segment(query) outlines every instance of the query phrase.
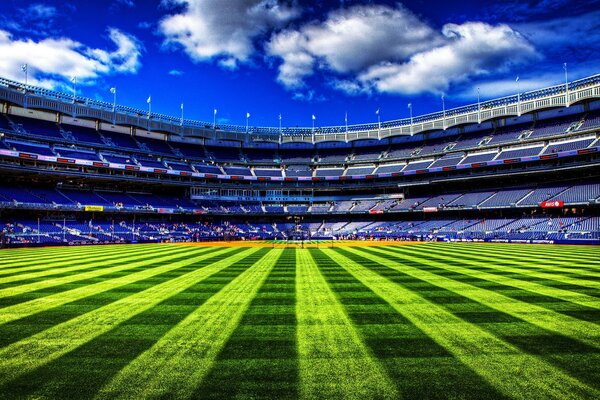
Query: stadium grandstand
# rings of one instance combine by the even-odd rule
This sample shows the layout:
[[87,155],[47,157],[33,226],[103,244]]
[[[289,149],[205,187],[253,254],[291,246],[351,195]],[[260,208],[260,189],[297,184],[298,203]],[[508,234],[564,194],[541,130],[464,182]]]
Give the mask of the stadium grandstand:
[[87,244],[126,242],[322,239],[326,240],[359,239],[532,242],[600,244],[600,74],[578,81],[426,115],[374,124],[312,128],[247,127],[181,119],[0,79],[0,218],[4,246]]

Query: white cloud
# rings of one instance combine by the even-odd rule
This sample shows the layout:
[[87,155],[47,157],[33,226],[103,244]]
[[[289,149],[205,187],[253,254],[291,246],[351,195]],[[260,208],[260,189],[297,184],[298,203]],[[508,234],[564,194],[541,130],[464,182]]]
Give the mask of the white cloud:
[[29,83],[51,88],[56,88],[63,84],[63,80],[72,76],[76,76],[81,84],[92,84],[98,77],[120,73],[136,73],[141,65],[140,60],[142,49],[142,45],[137,39],[114,28],[108,28],[109,39],[116,45],[116,49],[112,51],[90,48],[80,43],[67,38],[48,38],[38,41],[30,39],[14,39],[9,32],[0,30],[0,62],[0,75],[12,79],[22,81],[23,75],[20,66],[28,63]]
[[218,59],[221,66],[230,69],[236,68],[239,63],[248,62],[255,51],[253,40],[262,34],[267,33],[270,29],[279,27],[288,21],[298,16],[299,12],[295,7],[279,4],[277,0],[229,0],[225,3],[221,0],[163,0],[163,5],[183,8],[179,13],[165,17],[159,24],[159,31],[165,37],[164,46],[181,46],[192,60],[198,62],[204,62]]
[[449,24],[444,26],[442,32],[446,40],[446,44],[414,55],[406,63],[383,63],[372,67],[357,76],[357,80],[365,90],[373,89],[379,92],[409,94],[446,91],[451,84],[465,81],[471,78],[505,71],[512,65],[519,64],[539,57],[534,47],[517,32],[506,25],[493,26],[479,22],[469,22],[461,25]]
[[310,23],[298,30],[287,30],[273,35],[267,46],[267,55],[280,58],[284,61],[279,68],[278,80],[286,87],[297,87],[302,86],[304,78],[313,73],[314,66],[340,73],[355,73],[380,62],[403,60],[415,53],[427,49],[441,41],[441,36],[399,4],[395,9],[385,6],[356,6],[331,12],[325,21]]
[[540,56],[533,45],[517,31],[506,25],[492,25],[480,22],[468,22],[461,24],[447,24],[438,32],[400,4],[393,8],[377,4],[377,6],[356,6],[331,12],[323,22],[311,22],[296,30],[287,30],[274,34],[266,46],[267,55],[282,59],[278,73],[278,81],[287,88],[295,90],[304,86],[306,78],[318,71],[323,72],[333,88],[351,95],[373,92],[407,94],[445,91],[452,85],[477,77],[505,71],[514,65],[525,63]]
[[181,76],[185,73],[184,72],[179,70],[173,69],[168,72],[169,75],[174,76]]

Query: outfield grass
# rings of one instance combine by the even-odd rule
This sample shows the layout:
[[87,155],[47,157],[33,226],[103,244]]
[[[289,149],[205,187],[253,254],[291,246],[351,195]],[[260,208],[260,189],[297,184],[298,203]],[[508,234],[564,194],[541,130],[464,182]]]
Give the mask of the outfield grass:
[[358,246],[297,248],[147,245],[0,250],[0,398],[70,398],[74,399],[199,398],[413,399],[418,398],[489,399],[493,398],[540,399],[600,399],[600,250],[596,247],[434,243],[415,245]]

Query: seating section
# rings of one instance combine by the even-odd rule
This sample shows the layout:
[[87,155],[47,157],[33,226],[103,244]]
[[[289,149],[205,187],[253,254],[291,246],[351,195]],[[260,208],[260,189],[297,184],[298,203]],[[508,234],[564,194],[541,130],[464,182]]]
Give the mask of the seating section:
[[335,177],[343,175],[344,169],[340,168],[318,168],[316,171],[316,175],[314,176],[321,177]]
[[463,159],[460,163],[461,164],[469,164],[485,162],[493,160],[496,157],[497,153],[495,152],[487,152],[485,153],[481,153],[473,154],[469,155]]
[[534,156],[539,154],[543,148],[542,144],[539,146],[524,148],[503,150],[496,159],[506,159],[517,158],[521,157]]
[[255,170],[254,168],[254,173],[256,176],[265,177],[282,177],[282,174],[281,169],[272,169],[260,168],[256,168]]
[[98,155],[94,152],[76,149],[68,149],[56,147],[54,149],[56,153],[62,157],[68,158],[88,160],[97,161],[101,161]]
[[41,143],[26,142],[14,141],[7,140],[6,143],[8,147],[20,152],[24,152],[47,156],[54,156],[56,155],[50,148],[47,144]]
[[137,161],[143,166],[153,168],[164,169],[166,168],[164,164],[160,161],[159,160],[148,157],[136,156]]
[[368,175],[373,173],[375,167],[374,165],[370,165],[368,166],[359,166],[349,167],[347,170],[345,175],[349,176],[354,175]]
[[[247,148],[175,143],[143,136],[132,136],[127,134],[38,120],[10,115],[1,115],[0,128],[7,134],[0,142],[0,146],[24,152],[48,156],[60,155],[64,157],[97,161],[103,159],[97,155],[102,154],[107,161],[123,164],[135,164],[137,162],[109,161],[115,157],[131,159],[126,153],[134,153],[139,165],[156,168],[167,168],[154,157],[166,157],[168,168],[188,172],[200,172],[218,175],[224,173],[231,176],[286,177],[293,178],[314,176],[321,177],[357,176],[398,172],[409,172],[431,168],[441,168],[500,160],[551,154],[563,151],[582,149],[600,144],[597,133],[580,133],[585,129],[600,128],[600,113],[591,113],[587,116],[577,116],[507,127],[483,129],[468,125],[460,135],[425,142],[410,138],[403,139],[402,143],[386,144],[383,140],[381,147],[366,147],[354,146],[350,143],[344,148],[290,149],[272,144],[264,148],[251,147]],[[321,166],[313,171],[315,162]],[[555,138],[567,134],[566,138]]]
[[76,126],[63,124],[61,126],[63,131],[63,135],[70,135],[79,143],[89,143],[93,144],[102,145],[106,144],[102,139],[101,135],[94,129]]
[[548,145],[543,154],[550,154],[565,151],[582,149],[586,148],[590,145],[596,140],[594,136],[590,138],[585,138],[573,140],[561,141],[552,142]]
[[312,176],[313,172],[309,166],[303,165],[291,165],[287,167],[285,171],[286,177],[308,177]]
[[73,219],[63,220],[0,220],[0,226],[7,236],[8,244],[16,245],[31,244],[89,243],[110,242],[176,240],[195,241],[221,238],[274,239],[284,240],[298,237],[301,231],[304,238],[347,238],[354,239],[369,238],[406,239],[487,240],[491,241],[520,240],[598,240],[600,236],[600,217],[532,217],[476,220],[455,219],[394,221],[353,221],[293,224],[289,223],[253,223],[185,222],[146,221],[137,223],[127,219],[119,219],[110,221],[80,220]]

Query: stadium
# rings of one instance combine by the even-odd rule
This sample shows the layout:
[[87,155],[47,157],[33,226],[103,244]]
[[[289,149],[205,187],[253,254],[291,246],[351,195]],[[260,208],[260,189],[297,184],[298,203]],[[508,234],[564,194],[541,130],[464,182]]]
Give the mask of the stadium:
[[330,125],[302,127],[278,126],[251,126],[224,121],[201,121],[180,116],[152,112],[150,96],[147,109],[118,103],[114,86],[113,101],[0,76],[0,398],[305,398],[309,399],[488,398],[600,398],[600,252],[600,75],[591,75],[488,100],[466,101],[456,107],[418,114],[391,119],[363,124]]

